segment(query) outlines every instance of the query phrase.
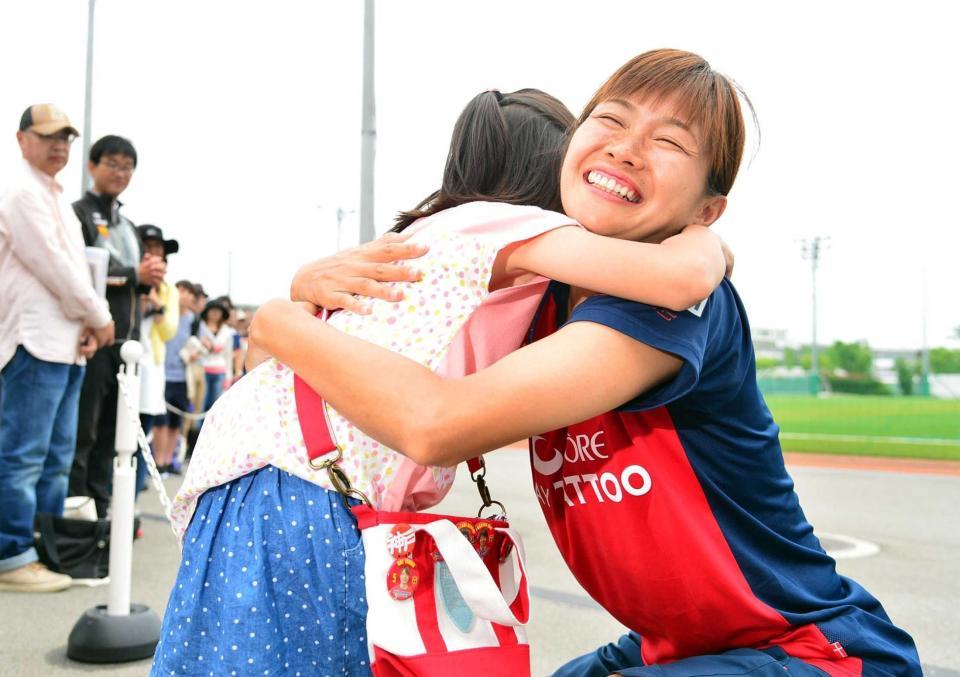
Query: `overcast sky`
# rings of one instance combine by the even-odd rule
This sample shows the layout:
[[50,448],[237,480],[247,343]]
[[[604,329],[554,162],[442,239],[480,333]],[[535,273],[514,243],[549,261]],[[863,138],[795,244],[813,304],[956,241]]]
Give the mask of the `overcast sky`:
[[[376,21],[377,117],[376,215],[379,233],[387,229],[396,211],[409,208],[438,185],[453,120],[471,95],[488,88],[539,87],[561,98],[575,113],[613,69],[640,51],[667,46],[697,51],[744,86],[756,108],[763,137],[758,149],[755,138],[718,230],[738,254],[735,279],[754,327],[786,329],[794,342],[810,341],[810,267],[800,256],[800,239],[829,235],[819,274],[821,341],[867,339],[874,347],[919,347],[925,305],[930,345],[944,345],[960,318],[960,218],[956,207],[960,145],[958,12],[944,2],[581,2],[493,0],[482,2],[378,0]],[[155,223],[181,242],[181,253],[171,257],[170,277],[200,280],[214,295],[231,290],[236,302],[257,303],[286,293],[291,275],[302,262],[337,248],[336,209],[356,210],[359,188],[362,1],[97,0],[92,139],[112,132],[132,139],[141,161],[125,196],[125,213],[137,223]],[[82,130],[87,1],[33,0],[0,5],[0,63],[5,64],[0,116],[9,131],[0,135],[0,188],[19,154],[14,134],[22,110],[31,103],[57,102]],[[61,179],[71,197],[80,195],[80,141]],[[345,218],[339,244],[357,242],[357,216]]]

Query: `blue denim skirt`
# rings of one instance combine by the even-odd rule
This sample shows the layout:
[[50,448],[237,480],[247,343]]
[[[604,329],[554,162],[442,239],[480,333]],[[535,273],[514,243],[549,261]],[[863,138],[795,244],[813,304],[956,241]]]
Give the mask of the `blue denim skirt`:
[[181,565],[167,605],[151,675],[370,675],[365,623],[367,610],[365,595],[363,546],[356,522],[339,495],[269,466],[203,493],[185,536]]

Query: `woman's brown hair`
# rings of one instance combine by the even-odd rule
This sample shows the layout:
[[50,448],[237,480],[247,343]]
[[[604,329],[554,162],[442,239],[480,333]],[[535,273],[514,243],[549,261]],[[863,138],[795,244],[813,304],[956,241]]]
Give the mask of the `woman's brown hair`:
[[398,214],[393,231],[400,232],[416,220],[470,201],[489,201],[538,206],[552,211],[562,211],[559,188],[559,175],[568,133],[575,122],[572,113],[555,97],[536,89],[522,89],[505,95],[492,90],[475,96],[467,105],[457,120],[452,136],[440,189],[423,200],[414,209]]
[[743,90],[730,78],[714,70],[706,60],[695,54],[677,49],[658,49],[640,54],[623,65],[600,87],[586,106],[577,121],[577,127],[588,119],[596,106],[603,101],[638,95],[649,96],[658,101],[669,99],[677,108],[677,113],[686,123],[699,129],[709,157],[708,191],[726,196],[732,187],[742,159],[746,133],[739,97],[743,97],[753,114],[753,107]]

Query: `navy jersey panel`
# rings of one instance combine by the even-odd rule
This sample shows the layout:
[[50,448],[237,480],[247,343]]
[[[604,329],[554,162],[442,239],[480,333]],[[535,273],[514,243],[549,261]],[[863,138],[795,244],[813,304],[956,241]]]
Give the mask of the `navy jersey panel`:
[[609,296],[590,297],[573,310],[568,322],[589,321],[607,326],[648,345],[683,359],[679,375],[620,407],[622,414],[665,406],[715,518],[755,597],[778,611],[793,626],[815,623],[830,641],[839,641],[849,654],[864,658],[864,674],[890,669],[895,674],[920,674],[912,638],[892,624],[878,601],[858,584],[836,574],[835,563],[823,550],[801,508],[792,481],[785,468],[776,425],[757,386],[754,355],[746,313],[732,284],[726,280],[696,312],[686,311],[677,313]]

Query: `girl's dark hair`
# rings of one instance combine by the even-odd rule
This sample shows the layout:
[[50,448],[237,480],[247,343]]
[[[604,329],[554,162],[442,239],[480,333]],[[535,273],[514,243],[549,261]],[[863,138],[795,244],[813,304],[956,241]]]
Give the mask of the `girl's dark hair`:
[[399,214],[392,232],[400,232],[418,219],[472,201],[488,201],[537,206],[554,211],[562,211],[559,187],[560,170],[567,136],[574,123],[574,116],[559,100],[544,92],[534,89],[522,89],[505,95],[497,91],[487,91],[474,97],[459,116],[453,132],[440,189],[427,197],[413,209]]

